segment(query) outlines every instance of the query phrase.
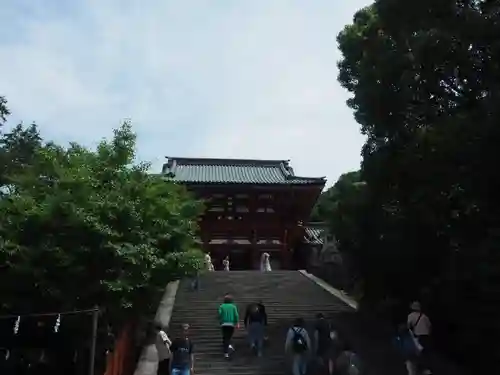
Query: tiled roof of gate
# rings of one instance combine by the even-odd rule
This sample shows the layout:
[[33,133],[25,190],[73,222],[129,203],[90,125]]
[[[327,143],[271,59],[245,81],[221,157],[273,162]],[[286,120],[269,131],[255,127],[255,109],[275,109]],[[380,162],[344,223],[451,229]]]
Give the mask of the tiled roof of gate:
[[267,160],[233,159],[183,158],[167,157],[167,162],[163,167],[162,174],[167,177],[175,181],[187,183],[220,184],[289,184],[304,185],[309,184],[324,185],[326,181],[324,177],[317,178],[296,176],[288,161],[284,160]]

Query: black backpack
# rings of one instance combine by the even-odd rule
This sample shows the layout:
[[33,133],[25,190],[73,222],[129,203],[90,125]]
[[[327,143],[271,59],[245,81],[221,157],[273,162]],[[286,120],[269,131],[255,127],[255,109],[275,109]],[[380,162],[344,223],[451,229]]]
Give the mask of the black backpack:
[[323,348],[328,348],[332,341],[331,334],[332,329],[329,323],[326,319],[318,320],[318,321],[316,325],[316,330],[318,334],[318,345]]
[[296,353],[301,353],[305,352],[308,348],[307,343],[304,336],[301,331],[302,331],[302,328],[291,327],[294,333],[292,341],[293,345],[293,351]]
[[260,308],[257,304],[253,304],[251,307],[250,311],[250,315],[253,320],[257,320],[260,318],[261,314]]

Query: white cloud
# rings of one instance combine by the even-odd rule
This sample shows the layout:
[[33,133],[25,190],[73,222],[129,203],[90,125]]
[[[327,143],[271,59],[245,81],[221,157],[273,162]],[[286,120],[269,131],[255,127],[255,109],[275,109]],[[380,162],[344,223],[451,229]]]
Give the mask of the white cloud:
[[0,43],[0,95],[7,95],[14,120],[37,121],[47,136],[58,141],[74,140],[90,145],[102,137],[109,136],[121,119],[131,117],[139,136],[139,157],[144,160],[152,160],[159,169],[164,155],[291,159],[297,173],[304,175],[326,175],[333,182],[342,173],[358,167],[363,139],[349,109],[345,105],[347,94],[336,81],[336,63],[340,58],[335,39],[337,33],[367,1],[355,0],[334,3],[328,0],[305,1],[261,0],[225,2],[203,1],[85,1],[62,3],[56,0],[48,1],[36,8],[29,0],[20,0],[3,5],[0,21],[7,33]]

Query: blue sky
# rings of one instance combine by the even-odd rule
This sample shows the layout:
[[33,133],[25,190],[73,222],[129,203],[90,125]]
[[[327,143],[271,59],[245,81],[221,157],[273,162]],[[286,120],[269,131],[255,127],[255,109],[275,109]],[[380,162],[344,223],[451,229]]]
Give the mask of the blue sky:
[[336,81],[337,71],[336,63],[340,58],[335,38],[344,25],[351,22],[354,12],[371,2],[367,0],[334,1],[330,0],[150,0],[146,1],[116,0],[0,0],[0,94],[7,97],[12,113],[8,124],[37,122],[46,138],[61,142],[75,141],[93,147],[102,137],[109,137],[123,119],[131,119],[138,136],[138,159],[152,162],[154,170],[159,170],[165,156],[257,158],[262,159],[290,159],[297,174],[312,176],[327,176],[331,185],[342,173],[358,168],[363,138],[349,108],[344,104],[349,95]]

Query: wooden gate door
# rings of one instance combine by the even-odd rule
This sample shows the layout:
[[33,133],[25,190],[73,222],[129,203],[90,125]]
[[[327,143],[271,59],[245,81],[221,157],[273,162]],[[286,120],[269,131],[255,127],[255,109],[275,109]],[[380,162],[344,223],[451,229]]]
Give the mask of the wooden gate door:
[[230,250],[230,266],[231,270],[249,270],[253,269],[250,249],[246,247],[235,247]]

